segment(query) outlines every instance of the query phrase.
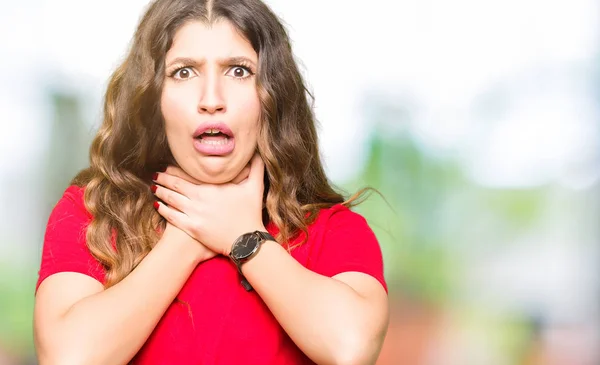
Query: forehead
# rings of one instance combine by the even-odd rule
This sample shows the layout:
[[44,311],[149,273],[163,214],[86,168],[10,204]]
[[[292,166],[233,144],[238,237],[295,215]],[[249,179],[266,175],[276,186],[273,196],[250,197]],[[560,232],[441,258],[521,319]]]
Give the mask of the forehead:
[[176,32],[174,37],[172,46],[167,53],[166,58],[166,63],[177,57],[186,57],[202,59],[218,59],[244,56],[256,62],[257,60],[257,55],[249,41],[227,20],[220,20],[208,26],[204,22],[198,21],[190,21],[181,26]]

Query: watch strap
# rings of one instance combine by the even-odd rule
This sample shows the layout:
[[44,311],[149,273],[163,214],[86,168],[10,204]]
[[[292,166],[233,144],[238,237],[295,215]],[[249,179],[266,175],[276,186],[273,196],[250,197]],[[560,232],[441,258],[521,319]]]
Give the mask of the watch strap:
[[260,237],[261,237],[261,245],[264,241],[268,241],[268,240],[272,241],[276,241],[274,237],[270,234],[267,232],[259,231],[254,232]]

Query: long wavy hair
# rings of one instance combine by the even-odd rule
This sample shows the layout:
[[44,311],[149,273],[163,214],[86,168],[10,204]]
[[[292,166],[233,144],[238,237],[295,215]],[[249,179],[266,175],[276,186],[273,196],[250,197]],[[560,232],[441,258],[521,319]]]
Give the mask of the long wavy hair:
[[319,210],[339,203],[351,205],[362,194],[358,193],[347,201],[332,187],[325,174],[319,154],[315,121],[311,104],[312,96],[307,89],[295,62],[287,32],[275,14],[260,0],[156,0],[150,4],[135,33],[128,55],[111,77],[105,96],[103,121],[91,145],[90,152],[90,166],[77,174],[71,184],[85,187],[84,200],[86,208],[94,217],[87,228],[87,244],[92,254],[106,269],[106,287],[116,284],[133,270],[157,242],[166,223],[151,205],[155,199],[149,188],[152,174],[167,164],[176,164],[168,146],[163,118],[160,108],[160,100],[165,74],[165,57],[172,44],[175,33],[184,23],[194,20],[210,23],[223,19],[228,20],[247,38],[258,55],[257,87],[261,105],[258,150],[266,165],[264,219],[272,221],[279,229],[278,242],[285,242],[302,232],[307,233],[307,227],[315,218]]

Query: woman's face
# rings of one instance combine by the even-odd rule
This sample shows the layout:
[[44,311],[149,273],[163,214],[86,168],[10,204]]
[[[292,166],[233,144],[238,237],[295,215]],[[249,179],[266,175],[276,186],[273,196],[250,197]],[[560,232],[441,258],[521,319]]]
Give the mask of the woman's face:
[[178,165],[193,178],[208,183],[223,183],[231,181],[248,163],[256,150],[260,108],[255,79],[258,57],[251,45],[228,21],[222,20],[208,26],[199,21],[192,21],[185,24],[176,32],[172,46],[166,55],[166,75],[161,100],[161,106],[169,147]]

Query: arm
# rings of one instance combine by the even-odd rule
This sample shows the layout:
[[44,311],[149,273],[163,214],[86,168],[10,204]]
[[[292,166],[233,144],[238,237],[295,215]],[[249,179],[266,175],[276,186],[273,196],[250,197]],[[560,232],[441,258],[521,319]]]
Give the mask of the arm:
[[79,273],[65,272],[50,276],[40,284],[36,297],[34,315],[34,328],[35,342],[40,364],[91,364],[126,363],[134,356],[144,343],[195,267],[207,253],[206,249],[177,228],[172,229],[169,235],[169,226],[163,236],[152,250],[128,276],[116,285],[104,290],[102,284],[88,276]]
[[[168,224],[161,238],[152,250],[129,275],[120,282],[105,290],[100,281],[103,274],[93,273],[88,264],[95,260],[86,248],[81,230],[89,221],[83,202],[83,190],[73,186],[67,189],[50,216],[45,237],[39,286],[36,297],[34,315],[34,338],[40,364],[91,364],[126,363],[139,351],[198,263],[213,258],[216,254],[173,225]],[[249,168],[245,168],[231,183],[237,184],[248,176]],[[199,182],[171,167],[167,171],[180,175],[190,183]],[[158,212],[164,215],[164,208],[158,207]]]
[[[308,271],[275,242],[265,242],[256,256],[243,265],[243,273],[269,308],[284,329],[300,349],[315,362],[322,364],[367,364],[375,362],[387,328],[388,314],[387,294],[382,284],[372,276],[354,271],[378,273],[383,271],[381,252],[375,237],[363,218],[349,211],[337,216],[328,227],[329,235],[322,241],[328,243],[319,250],[318,265]],[[256,230],[265,231],[262,220],[264,165],[259,155],[255,155],[251,161],[248,179],[238,184],[191,184],[169,172],[158,174],[155,180],[159,185],[154,194],[169,206],[162,205],[159,211],[168,222],[178,227],[215,252],[229,256],[232,243],[242,234]]]
[[267,240],[262,246],[258,254],[251,260],[242,266],[244,275],[267,305],[286,332],[301,350],[315,362],[321,364],[371,364],[375,363],[384,339],[388,321],[388,304],[385,289],[377,280],[368,275],[356,272],[341,273],[331,278],[317,274],[303,267],[278,244]]

